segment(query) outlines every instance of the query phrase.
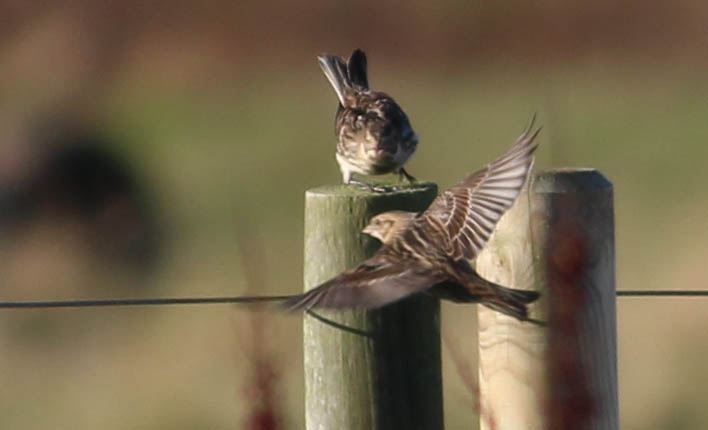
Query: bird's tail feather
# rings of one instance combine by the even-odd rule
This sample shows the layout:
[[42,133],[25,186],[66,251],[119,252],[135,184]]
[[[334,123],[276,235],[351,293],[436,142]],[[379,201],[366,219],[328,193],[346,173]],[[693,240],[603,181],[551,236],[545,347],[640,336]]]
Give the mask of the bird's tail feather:
[[367,61],[365,53],[361,49],[356,49],[352,54],[347,63],[347,71],[350,83],[353,85],[365,90],[370,88],[369,87],[367,68]]
[[528,321],[540,325],[546,325],[542,322],[528,317],[528,312],[527,305],[537,300],[541,295],[535,291],[522,290],[504,287],[490,282],[490,286],[494,292],[480,302],[489,308],[507,315],[512,316],[522,321]]
[[346,89],[352,87],[352,83],[348,75],[347,65],[341,57],[333,55],[326,55],[326,54],[317,57],[322,70],[334,89],[340,102],[344,106],[345,104],[344,93]]
[[546,325],[542,322],[528,317],[527,305],[537,300],[540,296],[539,292],[508,288],[486,280],[475,273],[471,273],[469,284],[465,286],[449,281],[439,283],[430,288],[428,292],[436,297],[458,303],[480,303],[494,310],[514,317],[523,321],[528,321],[538,325]]
[[496,288],[498,295],[512,301],[518,302],[522,304],[527,304],[531,303],[535,301],[540,297],[540,293],[536,291],[523,290],[504,287],[496,284],[493,284]]
[[470,301],[477,301],[491,309],[516,318],[523,321],[529,321],[541,325],[541,322],[532,319],[528,317],[527,305],[539,299],[540,293],[536,291],[523,290],[505,287],[485,279],[465,265],[460,267],[466,270],[469,276],[466,290],[471,291],[475,291],[476,294],[470,294]]

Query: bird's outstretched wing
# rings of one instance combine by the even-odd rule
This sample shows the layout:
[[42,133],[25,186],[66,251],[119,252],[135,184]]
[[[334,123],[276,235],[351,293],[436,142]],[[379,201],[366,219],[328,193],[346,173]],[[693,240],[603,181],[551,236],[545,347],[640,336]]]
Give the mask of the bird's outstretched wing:
[[454,260],[475,258],[485,245],[502,215],[512,206],[527,180],[529,171],[533,163],[533,154],[538,145],[533,143],[541,128],[532,132],[535,115],[530,124],[516,142],[507,152],[440,195],[410,228],[437,229],[435,236],[444,242],[438,244]]
[[283,305],[289,309],[308,309],[314,307],[332,308],[336,309],[347,308],[376,308],[396,301],[414,293],[421,291],[442,280],[439,276],[408,264],[387,258],[380,250],[376,255],[355,267],[304,293],[287,300]]

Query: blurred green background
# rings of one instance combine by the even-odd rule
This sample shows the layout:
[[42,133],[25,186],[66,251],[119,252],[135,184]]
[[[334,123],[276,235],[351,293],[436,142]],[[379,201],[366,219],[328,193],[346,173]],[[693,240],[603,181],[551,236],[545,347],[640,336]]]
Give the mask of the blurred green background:
[[[708,250],[708,78],[708,5],[701,1],[565,1],[332,3],[319,0],[306,3],[210,2],[66,1],[40,5],[0,1],[0,199],[0,298],[4,300],[262,294],[287,294],[301,291],[303,199],[305,189],[341,180],[334,158],[333,118],[337,99],[314,61],[321,51],[348,55],[356,46],[368,51],[371,86],[391,93],[407,112],[422,142],[408,169],[416,177],[449,186],[508,147],[535,111],[544,127],[536,165],[597,167],[615,184],[617,283],[619,289],[701,289]],[[273,411],[282,429],[304,427],[300,320],[297,316],[255,315],[231,306],[0,311],[0,413],[3,428],[139,429],[256,429],[261,410]],[[708,395],[708,300],[621,298],[618,303],[620,409],[623,429],[707,429],[708,417],[703,401]],[[116,160],[118,170],[132,178],[91,192],[102,197],[88,205],[84,191],[60,193],[62,172],[46,167],[75,130],[97,136],[90,143]],[[446,428],[477,428],[473,401],[444,351]],[[472,362],[476,356],[476,308],[444,305],[442,323]]]

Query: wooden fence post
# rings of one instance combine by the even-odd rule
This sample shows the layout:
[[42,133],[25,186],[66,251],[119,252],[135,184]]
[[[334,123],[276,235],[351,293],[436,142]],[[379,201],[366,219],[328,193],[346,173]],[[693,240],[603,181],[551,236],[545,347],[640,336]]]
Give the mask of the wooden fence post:
[[502,219],[488,245],[477,259],[477,270],[486,278],[514,288],[537,289],[544,295],[539,303],[532,306],[534,317],[549,321],[548,329],[517,321],[483,307],[479,308],[479,370],[481,401],[485,412],[492,416],[480,420],[482,429],[507,430],[618,429],[617,371],[613,194],[612,184],[597,171],[590,169],[556,169],[534,173],[529,193],[523,193],[517,203]]
[[[304,354],[306,397],[306,426],[307,430],[414,429],[438,430],[443,428],[441,366],[439,324],[439,304],[437,299],[421,295],[373,311],[315,311],[304,318]],[[347,186],[326,186],[307,191],[305,209],[304,285],[306,290],[357,264],[372,254],[378,246],[377,241],[360,233],[371,217],[384,211],[397,210],[419,211],[427,208],[438,192],[434,183],[415,184],[393,193],[371,193]]]

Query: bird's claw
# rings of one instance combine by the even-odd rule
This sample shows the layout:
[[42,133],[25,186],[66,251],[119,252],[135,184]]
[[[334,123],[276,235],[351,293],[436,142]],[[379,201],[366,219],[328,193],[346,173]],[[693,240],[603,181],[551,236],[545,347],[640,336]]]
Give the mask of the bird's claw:
[[355,180],[351,180],[347,183],[359,186],[361,188],[372,192],[383,193],[391,192],[396,190],[396,187],[391,187],[376,185],[369,184],[361,181]]
[[399,170],[399,175],[407,180],[409,184],[412,184],[417,182],[416,178],[411,175],[402,167]]

